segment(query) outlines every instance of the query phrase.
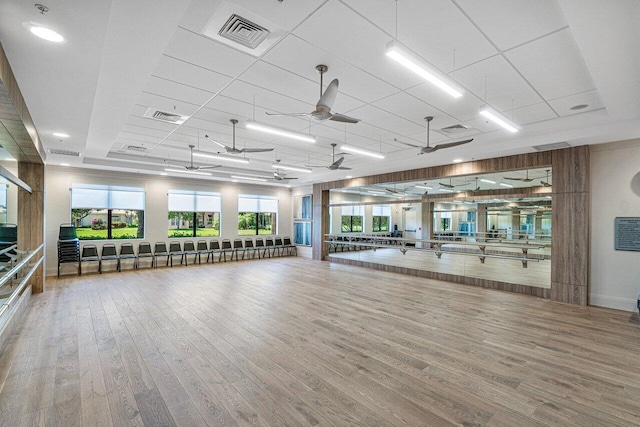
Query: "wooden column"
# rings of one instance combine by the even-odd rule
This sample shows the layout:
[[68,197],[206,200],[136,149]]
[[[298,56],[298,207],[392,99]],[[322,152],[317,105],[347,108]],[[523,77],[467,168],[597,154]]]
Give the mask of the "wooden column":
[[319,185],[314,185],[313,190],[313,227],[312,258],[316,260],[323,260],[328,254],[328,245],[323,243],[325,239],[325,234],[329,233],[329,208],[330,194],[329,190],[322,190]]
[[477,237],[478,241],[482,241],[486,238],[487,226],[487,209],[485,204],[478,204],[476,215],[476,225]]
[[[41,245],[44,241],[44,164],[34,163],[19,162],[18,167],[18,177],[32,188],[32,193],[18,188],[18,250],[32,250]],[[44,261],[33,275],[30,282],[32,286],[32,293],[38,293],[43,292],[45,281],[44,267],[46,263]],[[43,254],[44,250],[38,256]]]
[[589,146],[552,151],[553,195],[552,220],[551,299],[559,301],[582,305],[588,305],[590,234],[590,179],[589,175],[590,165]]
[[511,225],[512,239],[518,240],[518,235],[520,231],[520,211],[518,210],[512,210],[511,215],[512,215],[511,220]]

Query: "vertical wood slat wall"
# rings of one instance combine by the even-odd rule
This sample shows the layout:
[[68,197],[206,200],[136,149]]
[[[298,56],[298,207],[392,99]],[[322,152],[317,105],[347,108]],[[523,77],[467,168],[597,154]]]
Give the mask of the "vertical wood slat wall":
[[[313,188],[314,211],[313,228],[313,259],[324,260],[328,255],[328,245],[324,244],[324,234],[329,233],[329,190],[334,189],[383,183],[433,179],[453,176],[500,172],[548,166],[552,166],[553,180],[552,248],[551,261],[551,299],[574,304],[587,305],[589,281],[588,271],[590,236],[590,213],[589,146],[579,146],[565,149],[503,157],[456,164],[431,167],[315,184]],[[478,284],[476,279],[461,276],[456,281],[473,285]]]

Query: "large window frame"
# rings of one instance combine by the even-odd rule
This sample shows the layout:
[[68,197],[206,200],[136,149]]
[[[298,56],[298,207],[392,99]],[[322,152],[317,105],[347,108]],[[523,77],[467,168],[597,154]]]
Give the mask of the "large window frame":
[[[219,237],[221,228],[221,197],[219,193],[185,190],[169,190],[167,195],[168,199],[167,234],[169,238],[194,237]],[[186,224],[189,226],[180,228]]]
[[294,218],[294,225],[293,229],[294,233],[294,244],[304,246],[311,246],[312,242],[312,195],[293,196]]
[[372,208],[372,232],[386,232],[390,231],[391,219],[391,207],[388,205],[374,205]]
[[[78,238],[82,240],[101,240],[144,239],[145,231],[145,202],[146,194],[144,188],[105,185],[73,184],[70,190],[71,221],[76,226]],[[136,228],[135,234],[129,234],[130,228]]]
[[278,199],[273,197],[250,195],[240,195],[238,198],[238,218],[237,233],[239,236],[262,235],[277,235]]
[[362,233],[364,230],[364,207],[360,205],[355,205],[353,206],[343,206],[341,214],[341,233]]

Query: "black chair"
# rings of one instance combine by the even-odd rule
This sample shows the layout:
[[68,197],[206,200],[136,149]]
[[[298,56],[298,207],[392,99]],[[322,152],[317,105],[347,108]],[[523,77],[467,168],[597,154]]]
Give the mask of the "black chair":
[[116,271],[120,271],[120,260],[117,254],[117,250],[115,244],[107,243],[102,246],[101,256],[102,266],[104,266],[104,261],[116,261]]
[[139,243],[138,252],[138,257],[137,268],[141,267],[140,266],[140,262],[142,258],[151,258],[151,263],[150,267],[153,268],[155,263],[155,259],[151,246],[149,242],[141,242]]
[[245,255],[245,248],[244,248],[242,240],[238,238],[234,240],[233,245],[233,251],[231,259],[233,259],[235,253],[236,261],[239,260],[238,255],[239,252],[242,252],[242,259],[244,259]]
[[169,262],[169,253],[165,242],[156,242],[154,246],[154,253],[155,265],[157,269],[158,263],[158,258],[161,257],[166,257],[166,262],[165,266],[168,266]]
[[247,254],[247,256],[250,252],[253,260],[255,257],[256,252],[257,248],[254,245],[253,239],[251,238],[246,238],[245,241],[244,245],[244,249]]
[[82,262],[98,262],[98,272],[101,273],[101,260],[99,256],[98,250],[96,245],[92,244],[87,244],[82,247],[82,252],[80,257],[79,268],[79,275],[83,274],[82,273]]
[[[214,239],[210,241],[209,249],[209,253],[211,257],[211,262],[214,263],[214,258],[216,253],[219,254],[219,262],[222,255],[219,241]],[[209,254],[207,257],[207,263],[209,260]]]
[[265,250],[263,254],[263,258],[264,257],[264,253],[268,253],[270,259],[271,257],[271,251],[275,249],[274,247],[274,243],[273,238],[266,238],[265,241]]
[[[207,254],[207,262],[210,251],[207,246],[207,244],[206,240],[200,240],[197,242],[196,251],[199,265],[200,263],[201,265],[201,255],[203,254]],[[194,257],[194,261],[195,263],[195,259]]]
[[278,252],[278,256],[281,256],[284,248],[283,247],[283,242],[282,238],[278,237],[277,236],[274,240],[274,255],[276,251]]
[[265,246],[264,241],[262,237],[257,237],[255,240],[255,246],[254,250],[258,253],[258,257],[260,260],[261,256],[261,251],[264,251]]
[[134,259],[133,265],[133,269],[137,269],[138,260],[134,250],[133,244],[129,243],[121,243],[119,258],[120,262],[120,272],[122,269],[122,261],[126,259]]
[[228,239],[223,239],[222,244],[222,246],[220,250],[221,254],[220,257],[221,259],[223,255],[225,263],[227,261],[226,257],[226,253],[230,251],[232,258],[230,259],[234,259],[233,258],[234,249],[232,248],[231,241]]
[[[198,252],[196,249],[193,241],[185,241],[184,244],[183,252],[185,264],[186,266],[188,263],[188,255],[192,255],[194,256],[193,261],[194,264],[198,256]],[[205,241],[205,245],[206,247],[206,243]]]
[[283,249],[286,250],[288,255],[294,255],[294,253],[297,257],[297,246],[293,244],[291,238],[289,237],[284,237],[283,240]]
[[169,254],[170,264],[172,268],[173,266],[173,257],[176,256],[180,256],[180,264],[182,264],[185,256],[180,242],[178,241],[172,241],[169,245]]

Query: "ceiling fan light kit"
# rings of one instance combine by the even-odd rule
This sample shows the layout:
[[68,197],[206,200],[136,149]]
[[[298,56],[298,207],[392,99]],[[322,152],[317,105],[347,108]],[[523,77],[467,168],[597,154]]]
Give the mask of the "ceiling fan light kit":
[[312,135],[304,134],[260,123],[253,121],[248,121],[246,124],[246,128],[252,130],[270,134],[286,138],[298,141],[310,143],[316,143],[316,137]]
[[194,152],[193,155],[194,157],[198,157],[211,159],[230,162],[245,164],[249,164],[250,161],[247,159],[238,158],[220,155],[210,153],[200,152]]
[[390,41],[386,47],[386,56],[390,58],[421,77],[442,90],[454,98],[459,98],[463,96],[464,90],[441,72],[428,65],[422,60],[412,54],[395,41]]
[[385,159],[385,156],[381,153],[368,150],[361,148],[355,147],[348,145],[344,144],[339,148],[342,150],[350,153],[363,155],[366,156],[379,159]]
[[522,128],[496,110],[488,106],[482,106],[479,112],[482,116],[488,119],[502,127],[510,132],[514,133],[518,132]]
[[272,166],[273,168],[287,170],[301,172],[307,173],[311,173],[312,169],[308,168],[290,165],[283,164],[279,163],[273,163]]

